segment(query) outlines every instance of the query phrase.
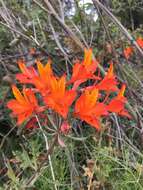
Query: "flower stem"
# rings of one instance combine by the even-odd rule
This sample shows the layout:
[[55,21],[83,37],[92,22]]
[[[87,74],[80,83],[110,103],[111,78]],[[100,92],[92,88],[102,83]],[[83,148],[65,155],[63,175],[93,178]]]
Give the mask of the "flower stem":
[[[55,176],[53,167],[51,157],[49,153],[48,158],[50,167],[52,176],[54,183],[55,190],[59,190],[57,188]],[[47,153],[49,150],[49,146],[47,138],[44,132],[44,130],[43,130],[37,115],[36,114],[36,118],[41,131],[45,140],[46,147]]]

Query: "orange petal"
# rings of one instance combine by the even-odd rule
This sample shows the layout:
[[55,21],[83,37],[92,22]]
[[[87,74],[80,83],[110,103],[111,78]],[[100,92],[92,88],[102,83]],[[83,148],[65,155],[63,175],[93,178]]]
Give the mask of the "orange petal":
[[143,40],[140,36],[136,41],[138,45],[142,48],[143,48]]
[[123,84],[119,92],[117,97],[120,98],[124,96],[125,88],[126,90],[126,86],[127,85]]
[[65,88],[66,82],[65,76],[62,76],[58,82],[58,90],[61,96],[64,96],[65,92]]
[[40,76],[43,76],[44,72],[44,67],[39,59],[37,59],[36,62],[38,71]]
[[31,113],[32,112],[28,112],[18,115],[18,117],[17,120],[18,118],[17,124],[20,125],[26,120],[30,117]]
[[36,98],[32,90],[30,89],[25,89],[25,94],[29,102],[30,105],[31,103],[31,107],[32,106],[35,107],[33,106],[38,106],[38,103]]
[[36,51],[36,49],[34,48],[30,48],[29,51],[30,56],[31,55],[35,55]]
[[14,85],[13,84],[12,89],[13,93],[18,102],[25,104],[23,103],[25,103],[25,99],[24,98],[17,87]]
[[92,49],[85,49],[84,52],[84,60],[83,64],[86,66],[87,66],[91,65],[92,59]]
[[49,58],[47,63],[47,65],[46,63],[44,70],[46,71],[44,72],[50,75],[53,75],[51,67],[51,60]]
[[130,59],[128,58],[132,55],[133,51],[133,48],[132,47],[128,47],[123,50],[125,58],[128,59]]
[[88,107],[93,107],[96,103],[99,93],[98,89],[94,88],[93,90],[85,90],[85,93],[86,97],[85,102]]
[[113,76],[113,63],[111,63],[109,68],[108,71],[107,75],[109,78]]
[[22,73],[26,73],[25,72],[27,69],[25,65],[26,64],[22,62],[18,62],[18,65]]
[[93,127],[97,129],[99,132],[101,128],[100,125],[99,119],[91,117],[87,118],[85,118],[85,121]]

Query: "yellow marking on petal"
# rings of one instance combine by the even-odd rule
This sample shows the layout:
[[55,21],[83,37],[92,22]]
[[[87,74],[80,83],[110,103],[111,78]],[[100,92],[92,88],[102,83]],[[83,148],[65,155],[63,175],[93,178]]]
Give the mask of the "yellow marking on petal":
[[126,85],[124,83],[121,88],[119,93],[118,94],[118,98],[123,97],[124,96],[125,88],[126,90]]
[[85,90],[85,98],[86,96],[85,101],[86,106],[91,107],[92,107],[96,104],[99,93],[98,89],[94,89],[91,91],[87,90],[86,92]]
[[94,106],[96,103],[98,96],[99,92],[98,94],[98,89],[95,89],[91,91],[90,100],[91,106]]
[[55,92],[57,88],[57,81],[55,77],[54,77],[50,80],[51,88],[52,92]]
[[50,66],[52,62],[51,59],[48,59],[46,66],[48,63]]
[[44,73],[44,67],[38,58],[36,61],[38,71],[40,76],[42,76]]
[[87,66],[91,65],[92,61],[92,49],[85,49],[84,52],[84,65]]
[[50,58],[44,68],[45,72],[45,74],[52,75],[51,61]]
[[60,80],[58,82],[58,90],[62,96],[65,94],[65,89],[66,81],[65,76],[62,76]]
[[23,88],[23,95],[25,99],[26,102],[29,103],[29,99],[27,94],[27,90],[29,89]]
[[31,89],[25,89],[26,95],[28,99],[29,103],[30,103],[34,106],[35,104],[35,106],[39,104],[38,103],[36,97],[34,93]]
[[113,64],[110,64],[110,66],[108,70],[108,74],[107,72],[108,77],[112,77],[113,75]]
[[19,103],[25,103],[25,100],[18,88],[14,85],[13,84],[12,89],[13,93],[15,97]]
[[18,65],[22,73],[25,73],[26,69],[27,69],[24,63],[20,62],[19,64],[18,62]]

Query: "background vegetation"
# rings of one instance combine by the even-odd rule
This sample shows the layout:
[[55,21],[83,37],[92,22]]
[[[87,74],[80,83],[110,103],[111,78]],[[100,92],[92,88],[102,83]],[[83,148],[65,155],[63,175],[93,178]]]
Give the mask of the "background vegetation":
[[[51,190],[55,189],[66,190],[90,190],[143,190],[143,184],[143,117],[143,50],[138,48],[135,43],[133,55],[128,59],[125,58],[123,51],[127,46],[132,46],[136,37],[143,37],[143,4],[141,0],[130,0],[124,1],[110,0],[101,2],[126,28],[122,28],[114,19],[96,0],[79,7],[79,1],[41,0],[0,0],[0,189],[12,189],[21,190],[25,189],[36,190]],[[6,107],[6,102],[12,97],[11,92],[11,84],[16,83],[14,75],[18,72],[17,59],[24,57],[29,65],[33,64],[35,58],[39,57],[45,62],[49,56],[53,62],[53,68],[58,75],[62,74],[66,71],[70,72],[73,63],[76,58],[83,58],[83,47],[92,47],[95,55],[98,59],[102,68],[106,71],[109,63],[112,60],[114,64],[116,74],[119,80],[125,82],[127,85],[126,95],[129,102],[129,111],[134,115],[132,120],[121,118],[114,115],[109,118],[107,122],[103,122],[102,126],[103,130],[99,132],[83,123],[77,122],[73,123],[71,132],[67,135],[63,135],[62,138],[66,146],[64,148],[56,146],[51,157],[55,178],[53,181],[50,165],[46,162],[38,173],[37,169],[45,154],[44,150],[45,146],[42,134],[36,130],[27,130],[23,127],[17,128],[14,120],[10,118],[9,111]],[[34,47],[37,52],[33,55],[29,54],[30,49]],[[73,5],[75,10],[75,15],[69,15]],[[95,22],[94,18],[95,11],[98,15],[98,18]],[[92,10],[90,14],[86,14],[87,9]],[[53,140],[49,134],[49,143]],[[130,38],[129,33],[134,38]],[[30,182],[31,176],[34,176]]]

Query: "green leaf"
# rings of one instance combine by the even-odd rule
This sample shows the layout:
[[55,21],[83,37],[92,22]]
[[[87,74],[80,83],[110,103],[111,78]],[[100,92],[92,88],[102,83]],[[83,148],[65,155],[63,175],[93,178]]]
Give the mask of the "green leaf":
[[8,169],[7,174],[7,175],[14,183],[15,181],[16,183],[17,179],[13,170],[9,162],[7,164]]

